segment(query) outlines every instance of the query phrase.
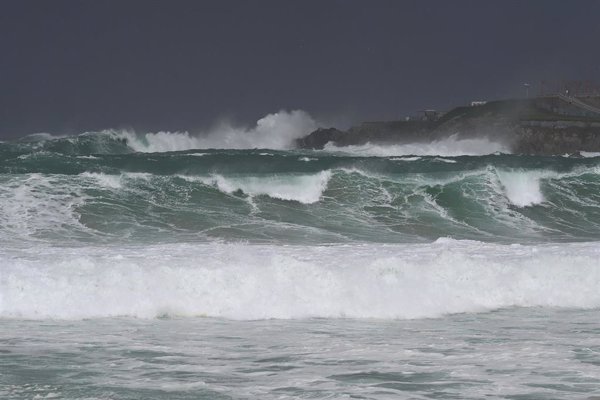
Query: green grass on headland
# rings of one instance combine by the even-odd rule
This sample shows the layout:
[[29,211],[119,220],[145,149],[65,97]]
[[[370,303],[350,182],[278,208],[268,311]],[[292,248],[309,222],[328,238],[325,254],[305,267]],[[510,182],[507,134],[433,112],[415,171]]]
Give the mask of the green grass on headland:
[[600,114],[596,117],[571,115],[555,113],[541,106],[541,103],[549,100],[542,98],[533,98],[531,99],[516,99],[492,101],[482,105],[474,106],[460,106],[453,109],[446,113],[438,120],[438,124],[441,125],[452,120],[457,121],[464,120],[494,118],[501,118],[511,120],[515,122],[524,121],[557,121],[600,122]]

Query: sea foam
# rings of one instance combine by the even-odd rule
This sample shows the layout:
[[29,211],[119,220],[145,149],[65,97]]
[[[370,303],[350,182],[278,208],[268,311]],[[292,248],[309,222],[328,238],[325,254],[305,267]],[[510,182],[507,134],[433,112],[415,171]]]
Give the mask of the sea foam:
[[39,248],[24,250],[3,250],[0,254],[0,317],[43,319],[47,318],[70,319],[121,316],[148,318],[164,316],[206,316],[245,320],[277,318],[411,318],[436,317],[451,313],[480,312],[509,307],[547,307],[600,308],[600,271],[598,243],[529,246],[484,244],[479,242],[444,239],[431,244],[403,245],[278,246],[231,244],[193,244],[116,247]]
[[118,136],[127,141],[127,145],[136,152],[162,152],[212,148],[223,149],[251,149],[255,148],[286,149],[292,148],[294,140],[308,134],[317,128],[317,123],[305,112],[301,110],[296,110],[291,112],[283,111],[267,115],[257,121],[256,126],[249,128],[234,127],[229,124],[222,124],[208,132],[193,134],[186,132],[162,132],[139,134],[128,131],[119,132]]
[[20,238],[20,239],[35,237],[40,234],[51,233],[58,235],[67,235],[68,231],[86,230],[79,222],[75,210],[85,202],[86,197],[82,192],[82,188],[71,184],[66,176],[34,173],[26,175],[17,175],[10,177],[1,176],[0,181],[0,240]]
[[455,135],[449,137],[429,142],[420,142],[400,144],[391,144],[383,145],[368,143],[363,145],[337,146],[331,143],[325,145],[325,150],[363,156],[391,157],[396,156],[448,156],[473,155],[484,155],[496,153],[510,153],[510,149],[503,143],[492,141],[485,137],[479,138],[462,139]]
[[291,175],[287,174],[266,176],[262,177],[252,176],[230,176],[226,177],[222,175],[216,174],[209,177],[180,176],[187,181],[199,181],[205,184],[213,186],[225,193],[231,194],[240,191],[249,196],[258,196],[263,195],[282,200],[295,201],[305,204],[312,204],[318,202],[326,188],[331,176],[331,171],[325,170],[316,174],[298,175]]
[[519,207],[524,207],[539,204],[544,201],[544,197],[541,191],[540,184],[540,180],[556,174],[544,171],[497,171],[497,174],[505,191],[507,197],[511,203]]

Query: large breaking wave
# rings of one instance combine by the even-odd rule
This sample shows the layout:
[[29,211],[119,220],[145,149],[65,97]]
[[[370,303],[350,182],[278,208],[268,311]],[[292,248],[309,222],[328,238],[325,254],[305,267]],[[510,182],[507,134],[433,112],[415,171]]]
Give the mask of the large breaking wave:
[[224,121],[208,131],[195,133],[185,132],[155,132],[141,133],[129,130],[105,130],[98,132],[88,132],[74,136],[51,135],[46,133],[30,135],[13,144],[12,150],[27,152],[32,150],[43,151],[50,151],[67,154],[115,154],[137,152],[149,153],[178,151],[198,149],[251,149],[255,148],[288,149],[294,147],[294,140],[309,134],[317,128],[317,124],[310,115],[301,110],[285,111],[269,114],[258,120],[254,127],[238,127]]
[[541,158],[503,155],[483,157],[408,157],[372,158],[278,152],[228,150],[199,152],[72,157],[50,155],[6,160],[0,168],[0,236],[7,241],[35,240],[44,241],[60,238],[62,242],[126,240],[132,242],[238,240],[263,243],[300,243],[309,244],[375,242],[379,243],[428,242],[443,237],[500,242],[541,243],[557,241],[600,240],[600,159]]
[[332,317],[363,318],[408,318],[437,317],[449,313],[480,312],[509,307],[549,307],[600,308],[600,284],[599,247],[594,244],[575,244],[559,246],[511,246],[441,240],[430,245],[388,245],[316,247],[310,246],[254,246],[230,244],[192,245],[173,245],[105,248],[37,249],[24,255],[0,253],[3,263],[0,284],[0,317],[21,318],[64,318],[68,319],[125,316],[148,318],[171,316],[207,316],[241,319]]
[[293,147],[294,140],[308,134],[317,128],[317,124],[308,114],[300,110],[289,112],[281,111],[277,113],[268,115],[258,120],[256,126],[250,129],[235,127],[224,123],[205,134],[193,136],[188,133],[172,133],[168,132],[148,133],[141,135],[137,135],[130,132],[122,132],[121,135],[126,138],[128,144],[134,151],[143,152],[158,152],[213,148],[242,149],[262,148],[277,149],[288,149]]

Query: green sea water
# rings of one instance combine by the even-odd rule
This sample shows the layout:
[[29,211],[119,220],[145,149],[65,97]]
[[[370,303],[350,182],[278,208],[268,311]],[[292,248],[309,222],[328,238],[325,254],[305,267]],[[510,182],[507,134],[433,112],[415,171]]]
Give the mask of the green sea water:
[[503,153],[484,142],[433,144],[419,154],[419,146],[370,146],[309,151],[284,148],[219,149],[187,134],[163,133],[140,135],[125,132],[107,131],[66,137],[39,134],[0,144],[0,398],[14,400],[59,398],[72,400],[211,399],[594,399],[599,393],[600,223],[600,157],[532,156]]

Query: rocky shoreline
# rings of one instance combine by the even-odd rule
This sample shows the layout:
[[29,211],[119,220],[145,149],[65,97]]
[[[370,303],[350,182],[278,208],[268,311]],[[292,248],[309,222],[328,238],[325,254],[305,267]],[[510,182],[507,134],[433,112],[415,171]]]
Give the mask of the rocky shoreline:
[[343,146],[367,144],[390,144],[427,143],[452,136],[458,139],[485,138],[493,142],[499,142],[511,149],[512,153],[523,154],[550,155],[572,153],[583,151],[596,152],[600,151],[600,97],[570,98],[559,95],[527,99],[495,101],[471,106],[457,107],[435,119],[426,119],[398,121],[364,122],[345,131],[334,128],[321,128],[296,141],[296,147],[304,149],[321,149],[329,143],[338,147]]

